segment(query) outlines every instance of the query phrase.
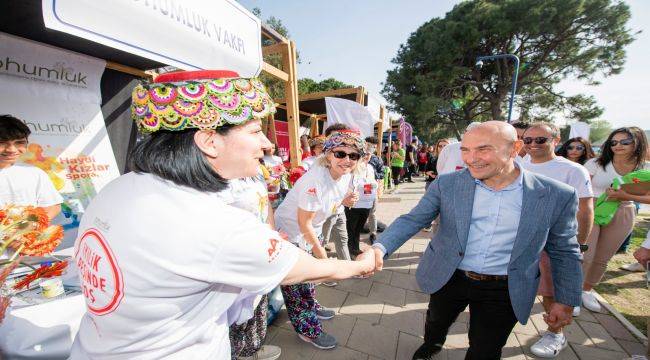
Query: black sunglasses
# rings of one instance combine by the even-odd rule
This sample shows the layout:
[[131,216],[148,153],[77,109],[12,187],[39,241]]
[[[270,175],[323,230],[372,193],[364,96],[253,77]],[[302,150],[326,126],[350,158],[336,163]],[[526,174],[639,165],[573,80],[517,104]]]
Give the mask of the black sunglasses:
[[350,160],[355,161],[359,160],[361,156],[359,153],[347,153],[344,151],[334,151],[332,152],[335,158],[339,159],[343,159],[347,156]]
[[624,146],[630,145],[634,143],[634,139],[632,138],[629,138],[618,141],[619,140],[610,140],[609,143],[612,146],[616,146],[620,143],[622,145],[626,145]]
[[573,145],[569,145],[568,147],[567,145],[567,149],[571,151],[576,150],[580,151],[584,151],[585,149],[586,148],[582,145],[578,145],[574,146]]
[[549,140],[552,138],[544,137],[534,137],[536,138],[529,137],[525,137],[522,139],[524,144],[531,144],[534,140],[535,144],[539,145],[544,144]]

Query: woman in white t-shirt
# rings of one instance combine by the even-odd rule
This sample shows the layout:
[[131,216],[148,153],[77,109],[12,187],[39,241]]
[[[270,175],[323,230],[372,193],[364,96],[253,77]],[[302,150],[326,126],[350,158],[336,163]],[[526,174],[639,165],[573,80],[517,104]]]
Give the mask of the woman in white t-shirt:
[[277,156],[277,148],[275,144],[271,142],[271,147],[267,148],[269,149],[264,149],[264,155],[262,159],[264,161],[264,165],[268,167],[266,168],[271,168],[275,167],[279,165],[283,165],[283,162],[281,157]]
[[610,223],[604,226],[595,224],[587,240],[588,249],[584,255],[583,268],[584,280],[582,298],[583,306],[592,311],[601,311],[601,306],[591,289],[599,283],[606,269],[607,264],[633,229],[636,214],[633,202],[640,200],[622,190],[615,190],[610,187],[614,179],[636,170],[649,168],[645,158],[648,147],[645,135],[641,129],[634,127],[624,127],[615,130],[610,134],[605,142],[600,156],[589,160],[584,164],[591,176],[593,190],[595,199],[604,193],[608,194],[608,199],[620,201],[620,205]]
[[[324,153],[310,169],[297,181],[275,213],[275,221],[278,231],[287,233],[290,241],[300,248],[312,253],[315,258],[327,259],[327,254],[322,243],[322,230],[324,222],[331,216],[336,213],[341,205],[351,206],[358,198],[357,194],[351,190],[352,176],[364,151],[364,142],[358,131],[348,129],[331,132],[324,144]],[[320,319],[331,319],[334,315],[334,311],[326,309],[319,305],[315,298],[314,283],[303,283],[281,287],[290,321],[301,339],[321,349],[330,349],[336,347],[336,339],[322,330]]]
[[283,240],[281,236],[249,212],[227,205],[217,194],[226,188],[228,180],[252,176],[257,173],[262,149],[271,146],[261,130],[261,119],[273,112],[273,102],[257,79],[241,79],[232,71],[195,71],[159,75],[155,82],[137,85],[133,92],[131,111],[139,129],[148,135],[137,145],[131,155],[133,172],[122,176],[105,186],[90,204],[81,222],[75,246],[75,258],[87,307],[71,351],[71,359],[127,359],[140,358],[215,359],[226,360],[230,358],[229,325],[249,313],[251,298],[267,293],[279,284],[289,284],[345,278],[371,271],[374,267],[373,254],[365,253],[359,262],[316,259]]
[[312,155],[302,160],[301,166],[306,170],[313,166],[314,162],[323,152],[323,147],[326,137],[322,135],[319,135],[309,140],[309,147],[311,151]]
[[350,255],[353,258],[361,254],[360,245],[360,235],[376,199],[377,195],[377,183],[375,176],[374,168],[368,162],[373,152],[367,152],[359,163],[359,173],[353,181],[355,192],[359,194],[359,200],[351,207],[345,207],[346,225],[348,237],[348,244]]

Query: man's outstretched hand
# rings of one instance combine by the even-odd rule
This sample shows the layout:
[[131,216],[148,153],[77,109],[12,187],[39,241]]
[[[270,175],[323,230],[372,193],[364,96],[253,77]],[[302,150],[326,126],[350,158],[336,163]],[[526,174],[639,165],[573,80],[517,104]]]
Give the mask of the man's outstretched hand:
[[355,261],[361,261],[367,264],[370,262],[374,265],[367,271],[364,271],[362,277],[368,277],[373,275],[377,271],[381,271],[383,267],[383,254],[381,250],[374,248],[368,248],[368,249],[356,257]]

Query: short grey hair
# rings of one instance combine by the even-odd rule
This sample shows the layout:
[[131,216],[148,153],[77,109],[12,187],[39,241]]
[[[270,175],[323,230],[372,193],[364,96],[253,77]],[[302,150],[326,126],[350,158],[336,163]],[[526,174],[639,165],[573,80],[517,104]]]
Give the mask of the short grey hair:
[[535,128],[540,128],[544,127],[548,128],[551,133],[552,138],[556,138],[560,137],[560,131],[558,127],[553,123],[547,122],[539,121],[537,122],[531,123],[524,133],[524,134],[529,130]]

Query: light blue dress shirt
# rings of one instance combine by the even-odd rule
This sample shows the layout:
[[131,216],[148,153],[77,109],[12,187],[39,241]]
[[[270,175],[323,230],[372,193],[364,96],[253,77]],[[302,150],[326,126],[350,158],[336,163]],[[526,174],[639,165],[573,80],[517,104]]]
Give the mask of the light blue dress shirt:
[[480,274],[501,275],[507,275],[508,266],[518,229],[521,212],[523,195],[523,169],[519,168],[521,173],[513,183],[498,191],[492,189],[479,180],[475,179],[476,184],[470,225],[466,247],[463,258],[458,268],[462,270],[472,271]]

